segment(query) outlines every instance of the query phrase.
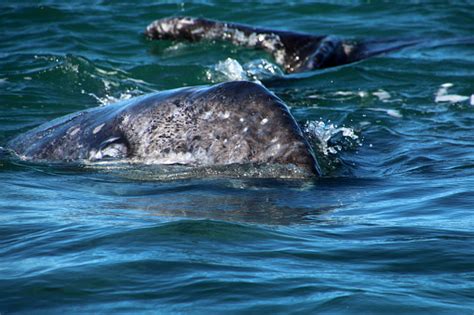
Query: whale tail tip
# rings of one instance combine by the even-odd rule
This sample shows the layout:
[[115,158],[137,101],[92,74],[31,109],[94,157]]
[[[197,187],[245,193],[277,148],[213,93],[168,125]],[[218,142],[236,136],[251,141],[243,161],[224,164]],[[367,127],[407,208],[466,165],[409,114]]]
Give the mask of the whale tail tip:
[[467,36],[469,37],[464,37],[444,39],[416,38],[406,39],[396,39],[392,38],[386,39],[381,39],[367,40],[354,43],[348,42],[343,42],[342,46],[343,46],[347,59],[347,63],[355,62],[361,60],[391,52],[400,50],[411,47],[432,48],[449,46],[470,45],[474,45],[474,36]]

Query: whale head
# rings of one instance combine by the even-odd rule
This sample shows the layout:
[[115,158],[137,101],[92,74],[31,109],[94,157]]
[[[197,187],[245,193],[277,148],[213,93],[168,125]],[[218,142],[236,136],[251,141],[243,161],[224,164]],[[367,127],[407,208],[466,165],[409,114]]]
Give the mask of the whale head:
[[264,87],[255,83],[244,81],[237,81],[208,86],[183,88],[146,95],[114,104],[90,109],[72,114],[49,122],[21,135],[10,141],[9,147],[23,159],[33,161],[57,161],[61,162],[80,161],[122,160],[132,163],[157,164],[178,164],[194,166],[205,166],[239,164],[291,164],[312,173],[318,173],[318,166],[313,153],[300,128],[284,103]]

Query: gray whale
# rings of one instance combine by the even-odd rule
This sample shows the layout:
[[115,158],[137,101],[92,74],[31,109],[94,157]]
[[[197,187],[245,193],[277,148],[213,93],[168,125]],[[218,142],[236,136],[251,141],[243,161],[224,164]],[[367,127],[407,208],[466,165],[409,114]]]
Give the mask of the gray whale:
[[283,68],[286,73],[296,73],[338,66],[352,63],[393,51],[413,46],[434,47],[456,45],[474,45],[474,36],[455,38],[397,38],[351,39],[345,39],[330,35],[317,35],[300,32],[296,32],[265,28],[236,23],[223,22],[204,18],[182,17],[167,17],[155,21],[148,25],[144,35],[151,39],[186,40],[190,41],[211,40],[218,40],[229,41],[236,45],[257,49],[261,49],[271,54],[277,63]]
[[[358,40],[342,39],[335,36],[325,35],[317,35],[257,27],[236,23],[231,23],[202,18],[184,17],[170,17],[157,20],[148,25],[144,33],[148,38],[159,40],[163,39],[197,41],[204,40],[218,40],[229,41],[236,45],[244,46],[257,49],[261,49],[273,55],[276,62],[288,73],[294,73],[337,66],[356,62],[367,58],[407,47],[425,43],[427,39],[372,39]],[[473,42],[472,37],[467,42]]]
[[204,87],[189,87],[150,94],[110,105],[84,110],[46,123],[11,140],[6,146],[24,160],[36,162],[81,162],[117,160],[133,163],[156,164],[177,164],[195,166],[204,166],[242,164],[258,164],[293,165],[309,174],[319,174],[319,168],[313,152],[297,123],[284,103],[266,88],[258,84],[244,81],[235,81]]

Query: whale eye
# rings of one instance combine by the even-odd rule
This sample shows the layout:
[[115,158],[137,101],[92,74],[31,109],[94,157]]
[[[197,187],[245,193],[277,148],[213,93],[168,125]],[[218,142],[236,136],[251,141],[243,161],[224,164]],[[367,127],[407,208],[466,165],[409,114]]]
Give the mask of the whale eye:
[[97,151],[91,150],[89,160],[113,159],[117,159],[126,158],[128,154],[128,147],[123,138],[119,137],[114,137],[104,141],[99,145],[99,149]]

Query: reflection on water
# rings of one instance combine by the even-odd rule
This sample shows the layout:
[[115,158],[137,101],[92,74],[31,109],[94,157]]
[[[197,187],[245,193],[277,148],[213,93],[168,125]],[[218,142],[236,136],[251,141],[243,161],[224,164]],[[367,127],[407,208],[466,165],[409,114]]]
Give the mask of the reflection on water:
[[206,193],[199,189],[197,193],[179,193],[162,195],[160,194],[127,198],[119,202],[112,202],[109,206],[120,209],[140,210],[150,215],[178,218],[210,219],[215,220],[233,222],[287,225],[292,224],[304,223],[312,216],[320,215],[337,208],[340,204],[336,201],[303,206],[294,203],[290,191],[286,196],[281,196],[281,191],[267,191],[261,188],[252,191],[252,187],[256,187],[257,183],[232,183],[244,191],[225,189],[219,188],[220,195],[210,191]]

